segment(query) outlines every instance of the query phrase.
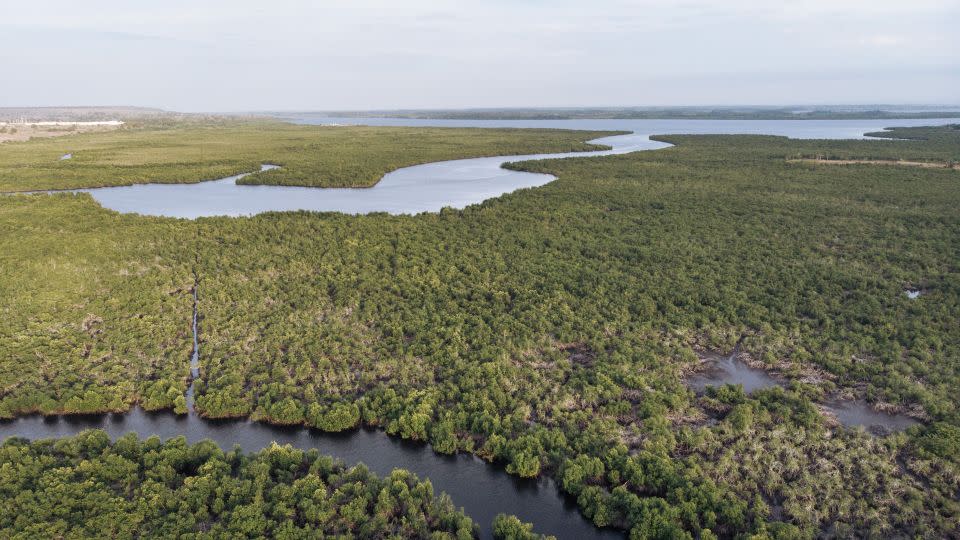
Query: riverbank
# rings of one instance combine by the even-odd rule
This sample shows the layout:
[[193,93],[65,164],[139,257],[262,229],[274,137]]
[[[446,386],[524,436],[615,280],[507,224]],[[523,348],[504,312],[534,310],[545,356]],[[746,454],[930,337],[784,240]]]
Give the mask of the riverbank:
[[[0,517],[0,535],[18,537],[28,531],[31,535],[48,537],[141,537],[204,534],[227,537],[246,536],[269,537],[298,535],[434,537],[466,539],[478,537],[479,527],[446,497],[436,495],[431,484],[399,469],[379,478],[362,466],[348,467],[313,450],[303,451],[275,444],[255,454],[225,451],[209,443],[187,445],[181,437],[165,441],[128,435],[111,442],[103,431],[89,431],[57,442],[8,440],[0,448],[0,467],[7,471],[0,480],[0,490],[18,495],[3,502],[5,510]],[[69,490],[70,497],[62,497],[63,490]]]
[[125,413],[105,415],[23,416],[13,420],[0,420],[0,441],[12,437],[24,437],[34,441],[75,436],[92,429],[102,429],[114,441],[132,432],[142,439],[158,435],[163,442],[183,436],[187,443],[197,444],[210,439],[226,452],[238,445],[246,453],[270,449],[274,444],[287,445],[306,452],[315,451],[342,461],[351,467],[361,464],[377,475],[388,478],[394,470],[409,471],[425,481],[429,480],[436,495],[448,494],[455,508],[462,509],[477,525],[481,538],[492,539],[491,524],[498,513],[517,515],[523,521],[536,523],[537,531],[555,535],[559,538],[593,538],[612,540],[624,535],[614,530],[599,530],[581,516],[574,502],[549,478],[521,479],[506,473],[501,465],[494,465],[467,454],[448,455],[438,454],[425,443],[387,436],[382,429],[363,427],[339,433],[332,433],[295,426],[282,426],[242,419],[206,420],[194,414],[176,415],[169,411],[146,412],[137,406]]

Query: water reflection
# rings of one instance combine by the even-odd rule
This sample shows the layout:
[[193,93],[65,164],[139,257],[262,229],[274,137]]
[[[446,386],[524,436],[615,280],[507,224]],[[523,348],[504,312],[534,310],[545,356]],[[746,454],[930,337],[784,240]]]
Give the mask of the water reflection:
[[[445,207],[461,208],[520,189],[541,186],[555,179],[552,175],[508,170],[501,167],[505,162],[558,158],[609,155],[670,146],[653,140],[644,135],[623,135],[599,139],[592,142],[612,146],[611,150],[581,152],[492,157],[436,162],[398,169],[385,175],[375,186],[368,188],[327,188],[262,185],[237,185],[236,180],[249,174],[236,175],[222,179],[191,184],[148,184],[79,190],[74,191],[89,193],[103,206],[123,213],[186,218],[253,215],[264,212],[305,210],[354,214],[385,212],[392,214],[414,214],[422,212],[436,212]],[[277,167],[264,165],[262,171]]]
[[711,352],[704,353],[700,356],[706,365],[706,369],[688,378],[688,384],[698,392],[703,392],[709,386],[720,386],[728,384],[737,385],[742,385],[745,392],[749,394],[755,391],[781,385],[776,380],[763,370],[750,367],[738,358],[738,354],[735,350],[732,354],[727,355]]
[[460,208],[524,188],[541,186],[553,180],[552,175],[505,170],[501,167],[504,162],[573,157],[598,156],[664,148],[670,145],[649,140],[649,135],[676,133],[768,134],[802,138],[863,138],[865,132],[876,131],[891,125],[901,126],[946,124],[955,121],[950,119],[898,120],[605,120],[435,120],[360,118],[327,118],[308,115],[288,119],[296,123],[413,126],[543,128],[626,131],[633,134],[598,139],[594,142],[611,146],[607,151],[506,156],[436,162],[399,169],[387,174],[374,187],[361,189],[300,187],[265,185],[236,185],[236,179],[246,175],[192,184],[150,184],[81,190],[90,193],[102,206],[124,213],[187,218],[254,215],[262,212],[303,210],[357,214],[384,212],[394,214],[412,214],[438,211],[444,207]]
[[869,433],[877,435],[885,435],[891,432],[901,431],[920,423],[905,415],[888,413],[875,410],[872,406],[862,400],[836,400],[825,403],[823,407],[839,421],[842,425],[850,427],[865,427]]
[[[700,355],[707,368],[687,378],[687,384],[698,393],[703,393],[708,386],[742,385],[744,392],[748,394],[758,390],[784,385],[764,370],[751,367],[741,360],[737,350],[727,356],[714,352],[705,352]],[[864,427],[869,432],[876,435],[885,435],[891,432],[901,431],[919,423],[908,416],[878,411],[863,400],[831,400],[821,404],[822,409],[834,417],[845,427]]]
[[491,538],[490,524],[497,513],[512,513],[536,525],[536,530],[563,538],[622,538],[624,534],[609,530],[598,530],[578,512],[574,501],[564,496],[551,479],[527,480],[508,475],[502,468],[467,454],[450,456],[435,453],[426,444],[395,438],[375,429],[361,429],[344,433],[325,433],[300,427],[272,426],[244,419],[206,420],[191,414],[178,416],[168,412],[147,412],[137,408],[125,414],[52,416],[32,415],[13,420],[0,421],[0,439],[17,436],[33,439],[71,436],[85,429],[104,429],[113,439],[132,431],[144,438],[156,434],[163,439],[183,435],[192,443],[209,438],[227,450],[237,445],[249,452],[269,446],[274,441],[303,449],[316,448],[323,454],[333,455],[349,464],[362,462],[379,475],[387,475],[395,468],[407,469],[432,482],[437,494],[444,491],[478,523],[485,538]]

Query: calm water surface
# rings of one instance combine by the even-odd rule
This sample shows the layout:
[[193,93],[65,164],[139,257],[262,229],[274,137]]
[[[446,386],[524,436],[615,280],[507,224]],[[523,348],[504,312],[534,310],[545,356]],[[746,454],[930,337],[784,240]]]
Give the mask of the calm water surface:
[[728,384],[743,386],[743,390],[748,394],[761,389],[780,386],[780,383],[763,370],[752,368],[742,361],[738,359],[736,353],[730,355],[708,354],[703,358],[708,365],[708,370],[692,375],[687,381],[689,386],[698,392],[703,392],[707,386],[720,386]]
[[[708,364],[707,369],[688,377],[687,384],[698,393],[705,391],[708,386],[742,385],[745,393],[751,393],[757,390],[778,386],[783,387],[782,383],[773,377],[765,370],[751,367],[738,358],[736,351],[728,356],[715,353],[707,353],[703,355],[704,362]],[[823,408],[834,415],[841,424],[848,427],[865,427],[871,434],[881,435],[891,432],[903,430],[920,423],[904,414],[892,414],[875,410],[864,400],[831,400],[821,404]]]
[[840,423],[846,426],[862,426],[872,433],[879,435],[883,435],[889,432],[901,431],[920,423],[916,420],[903,414],[891,414],[877,411],[864,400],[854,400],[840,401],[829,401],[823,406],[837,418]]
[[609,137],[594,141],[613,147],[606,151],[495,157],[446,161],[408,167],[386,174],[375,187],[361,189],[236,185],[238,176],[193,184],[147,184],[76,191],[89,193],[103,206],[120,212],[159,216],[194,218],[205,216],[241,216],[273,211],[311,210],[363,214],[377,212],[408,214],[439,211],[443,207],[461,208],[520,189],[541,186],[553,180],[554,176],[505,170],[500,166],[506,162],[551,158],[597,156],[663,148],[670,145],[648,140],[651,134],[689,133],[768,134],[804,138],[861,138],[865,132],[877,131],[889,126],[925,125],[949,123],[957,120],[770,121],[662,120],[590,120],[522,121],[418,120],[371,118],[358,119],[303,116],[286,119],[301,124],[349,124],[403,126],[547,128],[632,131],[631,135]]
[[[399,169],[385,176],[375,187],[367,189],[332,189],[235,185],[236,177],[196,184],[159,184],[85,190],[104,206],[122,212],[189,218],[218,215],[249,215],[269,211],[298,210],[336,211],[354,214],[379,211],[400,214],[436,211],[446,206],[459,208],[519,189],[539,186],[553,180],[553,176],[503,170],[502,162],[557,157],[601,155],[662,148],[668,145],[648,140],[651,134],[686,133],[744,133],[781,135],[799,138],[860,138],[863,133],[891,126],[945,124],[956,120],[772,121],[627,120],[488,121],[327,118],[304,116],[289,120],[307,124],[335,123],[377,125],[469,127],[541,127],[593,130],[626,130],[634,134],[598,140],[614,149],[600,152],[484,158],[441,162]],[[386,436],[383,432],[363,429],[344,434],[327,434],[300,428],[282,428],[249,421],[209,421],[192,414],[177,417],[170,413],[148,413],[137,408],[126,414],[73,417],[43,417],[34,415],[0,423],[0,439],[15,435],[32,439],[69,436],[90,428],[105,429],[113,438],[132,431],[143,437],[156,434],[165,439],[183,434],[191,443],[209,438],[227,449],[237,445],[252,452],[275,442],[316,449],[351,463],[363,462],[380,476],[403,467],[431,480],[437,492],[446,492],[480,525],[484,537],[491,538],[490,523],[497,512],[511,513],[535,524],[535,530],[562,538],[617,538],[622,534],[597,529],[577,512],[574,502],[563,496],[550,479],[523,480],[506,474],[503,469],[468,455],[447,456],[436,454],[426,446]],[[728,373],[727,379],[751,390],[777,384],[764,372],[747,367],[734,358],[718,359],[717,373]],[[838,418],[865,417],[864,411],[850,413],[837,411]],[[197,358],[195,354],[190,366],[196,375]],[[723,384],[723,375],[712,384]]]
[[523,520],[534,523],[537,531],[552,534],[562,539],[597,538],[623,538],[622,534],[609,530],[598,530],[577,511],[574,501],[563,496],[553,481],[548,479],[526,480],[508,475],[503,469],[466,454],[451,456],[437,454],[426,445],[387,436],[382,431],[362,429],[342,434],[323,433],[302,428],[277,427],[245,420],[225,421],[204,420],[193,414],[177,416],[167,412],[148,413],[137,408],[128,413],[97,416],[44,417],[33,415],[10,421],[0,421],[0,440],[10,436],[19,436],[33,439],[71,436],[85,429],[104,429],[113,439],[132,431],[144,438],[155,434],[164,439],[184,435],[191,443],[209,438],[227,450],[238,444],[245,450],[253,451],[269,446],[273,441],[304,449],[317,448],[321,453],[337,457],[349,464],[361,462],[380,475],[385,475],[395,468],[407,469],[432,482],[436,493],[448,492],[456,506],[464,508],[480,527],[484,538],[493,538],[489,527],[497,513],[514,513]]

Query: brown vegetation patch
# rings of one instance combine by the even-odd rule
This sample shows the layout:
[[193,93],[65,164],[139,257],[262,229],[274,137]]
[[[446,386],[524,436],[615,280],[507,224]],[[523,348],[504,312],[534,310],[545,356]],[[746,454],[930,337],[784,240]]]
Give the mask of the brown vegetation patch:
[[571,343],[569,344],[562,344],[558,347],[569,354],[569,359],[573,364],[577,364],[589,367],[593,365],[596,355],[596,354],[590,347],[583,343]]
[[867,164],[876,165],[889,165],[915,167],[925,168],[960,169],[960,164],[952,162],[938,162],[895,160],[871,159],[839,159],[817,158],[794,158],[785,160],[789,163],[807,163],[837,165]]
[[20,142],[29,140],[33,138],[44,138],[57,137],[82,133],[111,131],[123,126],[107,125],[85,125],[81,124],[68,126],[64,125],[55,126],[45,125],[23,124],[0,124],[0,143],[9,142]]
[[743,351],[738,354],[738,359],[751,368],[764,370],[772,377],[785,385],[790,380],[796,380],[803,383],[814,385],[819,385],[827,381],[836,381],[836,376],[817,366],[810,363],[795,362],[785,358],[781,358],[775,363],[771,365],[753,356],[750,352]]

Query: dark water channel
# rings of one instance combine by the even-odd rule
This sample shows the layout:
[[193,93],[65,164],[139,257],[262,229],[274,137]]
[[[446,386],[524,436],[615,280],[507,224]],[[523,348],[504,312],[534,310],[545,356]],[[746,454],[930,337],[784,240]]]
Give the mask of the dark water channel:
[[407,469],[432,482],[437,495],[444,491],[480,526],[482,538],[492,538],[491,523],[498,513],[516,514],[522,521],[535,523],[537,531],[563,538],[590,538],[605,539],[624,538],[618,531],[598,529],[580,514],[573,500],[561,493],[553,480],[544,477],[536,480],[518,478],[507,474],[503,468],[467,454],[451,456],[436,453],[426,444],[403,440],[374,429],[360,429],[345,433],[327,433],[306,428],[277,426],[246,420],[207,420],[194,413],[194,383],[199,377],[200,359],[198,313],[199,285],[197,280],[192,291],[194,302],[192,318],[193,346],[190,363],[191,383],[186,393],[189,414],[179,416],[169,412],[147,412],[138,407],[125,414],[48,416],[32,415],[8,421],[0,421],[0,440],[13,436],[35,439],[72,436],[86,429],[104,429],[113,439],[133,431],[143,438],[158,434],[163,440],[181,435],[191,442],[210,439],[226,450],[238,445],[246,451],[256,451],[274,443],[291,445],[304,450],[316,448],[323,454],[331,455],[349,464],[362,463],[382,477],[397,468]]
[[157,435],[164,439],[183,435],[192,443],[209,438],[227,450],[238,444],[245,450],[254,451],[268,446],[275,442],[303,449],[317,448],[322,454],[332,455],[350,464],[361,462],[381,476],[396,468],[407,469],[432,482],[436,493],[445,492],[477,522],[484,538],[491,538],[490,524],[497,513],[515,514],[524,521],[533,522],[537,531],[555,535],[559,538],[623,538],[622,534],[609,530],[598,530],[578,512],[574,501],[564,496],[551,479],[527,480],[508,475],[502,468],[466,454],[450,456],[435,453],[426,445],[391,437],[378,430],[362,429],[340,434],[325,433],[307,429],[275,426],[244,420],[216,421],[203,419],[192,413],[180,417],[168,412],[149,413],[137,408],[125,414],[44,417],[33,415],[10,421],[0,421],[0,439],[15,435],[32,439],[70,436],[86,429],[104,429],[113,439],[132,431],[143,437]]

